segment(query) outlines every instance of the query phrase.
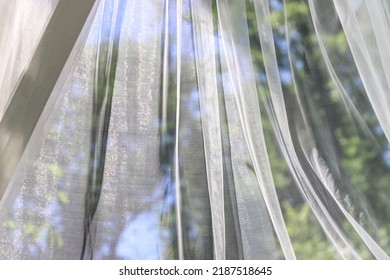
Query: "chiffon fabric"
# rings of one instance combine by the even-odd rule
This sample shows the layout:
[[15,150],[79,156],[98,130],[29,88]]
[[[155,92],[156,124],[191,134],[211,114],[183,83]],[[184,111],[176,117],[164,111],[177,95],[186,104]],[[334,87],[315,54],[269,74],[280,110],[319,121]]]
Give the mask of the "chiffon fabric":
[[56,0],[0,0],[0,259],[309,259],[313,258],[346,259],[389,259],[390,247],[390,53],[390,9],[387,0],[330,0],[326,1],[260,0],[98,0],[94,1]]

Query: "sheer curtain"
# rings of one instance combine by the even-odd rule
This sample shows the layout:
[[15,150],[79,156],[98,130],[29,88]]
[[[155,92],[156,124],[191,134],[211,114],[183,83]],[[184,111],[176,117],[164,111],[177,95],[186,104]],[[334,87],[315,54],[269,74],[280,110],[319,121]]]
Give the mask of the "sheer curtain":
[[[30,60],[49,19],[58,1],[52,0],[53,1],[46,0],[42,1],[37,1],[33,3],[30,1],[14,1],[10,3],[7,1],[0,1],[0,17],[2,18],[0,30],[0,44],[2,65],[0,75],[0,85],[2,89],[0,103],[0,117],[2,117],[10,96],[11,96],[14,88],[24,69]],[[34,24],[31,24],[31,19],[34,19]]]
[[387,68],[389,37],[389,7],[386,1],[216,0],[115,0],[79,1],[73,0],[43,1],[0,1],[0,241],[0,259],[361,259],[390,259],[390,166],[388,114],[389,110],[389,72]]

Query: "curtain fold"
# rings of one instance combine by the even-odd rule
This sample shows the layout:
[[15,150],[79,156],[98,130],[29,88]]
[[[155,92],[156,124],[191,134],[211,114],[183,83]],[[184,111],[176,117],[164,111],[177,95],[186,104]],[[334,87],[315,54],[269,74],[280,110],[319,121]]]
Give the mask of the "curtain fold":
[[[0,123],[0,195],[3,196],[7,185],[20,158],[26,146],[51,93],[56,84],[61,79],[60,75],[62,70],[66,71],[66,63],[73,48],[77,49],[81,47],[82,43],[76,41],[83,29],[88,29],[89,23],[88,16],[92,10],[91,17],[93,17],[94,5],[96,1],[84,1],[82,5],[72,1],[62,1],[58,2],[37,46],[22,76],[19,77],[20,73],[15,71],[18,82],[14,84],[15,87],[10,94],[5,91],[5,99],[12,93],[12,97],[6,107]],[[5,51],[13,46],[5,45]],[[78,9],[76,13],[74,10],[77,5]],[[14,78],[11,74],[10,79]]]
[[389,8],[386,1],[210,0],[151,0],[143,1],[109,0],[96,1],[42,0],[33,5],[23,0],[0,1],[0,221],[0,259],[363,259],[390,259],[390,154],[388,116],[389,112]]
[[[56,5],[59,0],[44,0],[33,3],[30,1],[12,1],[14,2],[4,1],[0,1],[0,16],[2,20],[0,32],[0,43],[2,67],[0,69],[0,86],[2,89],[2,93],[0,97],[0,119],[1,119],[13,93],[13,89],[20,78],[28,63],[31,59],[39,40]],[[30,24],[32,20],[35,24]]]

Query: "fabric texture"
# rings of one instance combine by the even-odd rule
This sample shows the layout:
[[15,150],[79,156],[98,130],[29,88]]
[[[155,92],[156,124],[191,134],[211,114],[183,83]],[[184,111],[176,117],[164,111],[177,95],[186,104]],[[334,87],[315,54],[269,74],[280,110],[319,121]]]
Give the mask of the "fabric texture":
[[389,84],[390,11],[387,0],[328,0],[144,0],[48,1],[0,0],[0,259],[350,259],[390,259],[390,167]]

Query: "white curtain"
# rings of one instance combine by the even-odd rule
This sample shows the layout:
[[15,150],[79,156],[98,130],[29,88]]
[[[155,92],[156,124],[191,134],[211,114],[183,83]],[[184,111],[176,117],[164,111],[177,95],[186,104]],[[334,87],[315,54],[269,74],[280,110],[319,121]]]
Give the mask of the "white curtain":
[[388,51],[390,44],[389,6],[385,0],[368,1],[228,0],[119,0],[83,1],[68,0],[48,1],[0,1],[0,259],[351,259],[390,259],[390,219],[389,86]]
[[2,117],[10,96],[12,96],[13,90],[17,82],[27,65],[33,54],[41,36],[56,5],[59,0],[46,0],[31,2],[33,1],[0,1],[0,16],[1,20],[0,33],[0,51],[1,49],[0,59],[2,66],[0,70],[0,86],[2,90],[0,98],[0,118]]

